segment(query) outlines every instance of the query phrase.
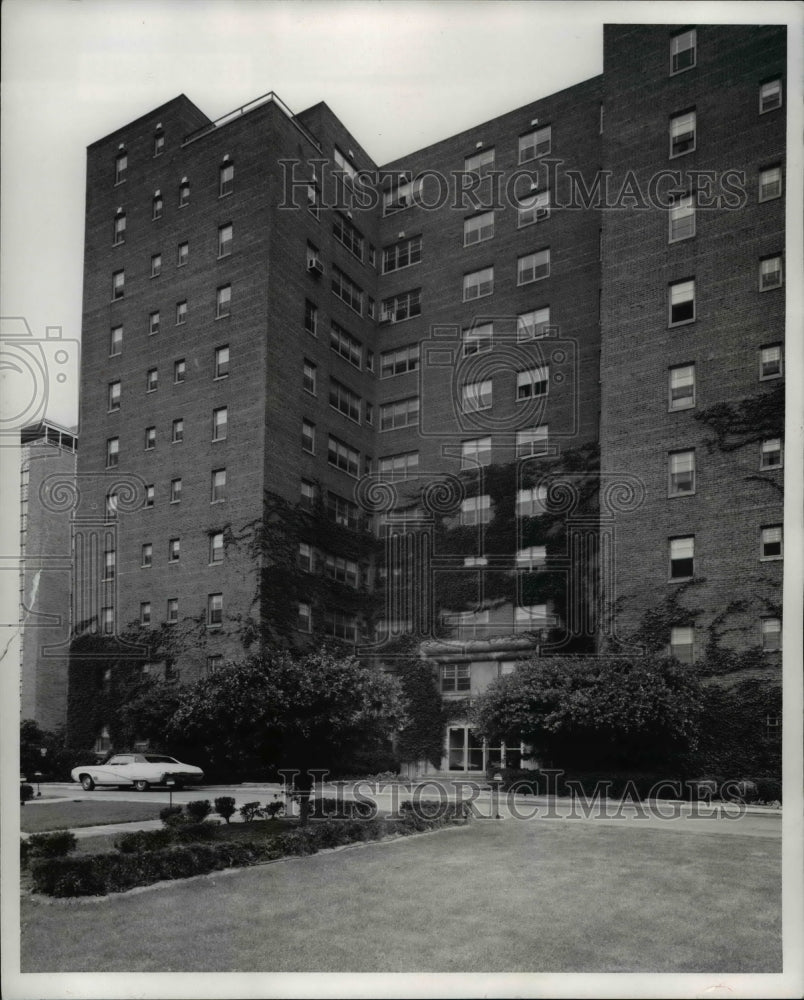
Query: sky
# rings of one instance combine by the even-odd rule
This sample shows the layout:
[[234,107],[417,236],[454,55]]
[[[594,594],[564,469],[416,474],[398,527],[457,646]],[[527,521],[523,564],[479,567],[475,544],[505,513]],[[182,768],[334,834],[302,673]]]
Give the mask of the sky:
[[[324,99],[377,163],[381,164],[602,72],[602,25],[604,21],[673,21],[677,7],[668,4],[570,3],[496,0],[181,0],[6,0],[2,7],[3,102],[1,315],[26,318],[34,338],[44,338],[46,327],[59,327],[72,361],[62,385],[51,378],[48,387],[47,418],[68,426],[76,423],[81,301],[86,146],[183,92],[213,120],[273,89],[295,113]],[[774,5],[686,3],[685,18],[690,21],[725,20],[762,21]]]

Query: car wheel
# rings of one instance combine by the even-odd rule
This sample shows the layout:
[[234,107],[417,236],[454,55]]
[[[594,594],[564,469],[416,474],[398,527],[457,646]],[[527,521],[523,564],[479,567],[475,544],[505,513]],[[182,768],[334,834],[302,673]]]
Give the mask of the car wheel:
[[95,783],[90,775],[84,774],[86,775],[82,775],[80,779],[83,789],[87,791],[92,791],[95,787]]
[[150,786],[148,781],[142,780],[138,780],[134,782],[134,786],[137,791],[142,792],[147,791]]

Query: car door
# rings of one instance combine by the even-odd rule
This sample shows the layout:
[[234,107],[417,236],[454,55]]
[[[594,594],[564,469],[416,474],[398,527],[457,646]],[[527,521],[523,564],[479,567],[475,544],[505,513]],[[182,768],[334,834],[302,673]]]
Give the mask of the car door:
[[96,784],[119,785],[131,783],[130,768],[133,762],[133,755],[115,755],[104,764],[96,766],[92,770],[93,779]]

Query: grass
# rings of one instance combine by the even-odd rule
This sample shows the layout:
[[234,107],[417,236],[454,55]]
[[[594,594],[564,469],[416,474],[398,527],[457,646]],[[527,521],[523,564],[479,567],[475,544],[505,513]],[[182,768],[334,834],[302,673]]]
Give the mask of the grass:
[[483,821],[428,835],[200,878],[88,904],[22,900],[22,969],[26,972],[211,971],[272,972],[693,972],[727,974],[781,971],[780,841],[777,837],[646,828],[631,824]]
[[26,833],[30,833],[114,823],[158,819],[160,810],[165,805],[161,803],[150,803],[76,800],[49,804],[45,806],[27,806],[21,809],[21,830]]

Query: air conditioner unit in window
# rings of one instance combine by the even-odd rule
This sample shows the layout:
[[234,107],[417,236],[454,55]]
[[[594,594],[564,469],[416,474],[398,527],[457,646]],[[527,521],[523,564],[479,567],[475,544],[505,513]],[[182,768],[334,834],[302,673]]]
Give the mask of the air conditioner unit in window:
[[321,261],[318,257],[312,257],[308,259],[307,267],[308,271],[319,275],[323,275],[324,271],[323,263]]

